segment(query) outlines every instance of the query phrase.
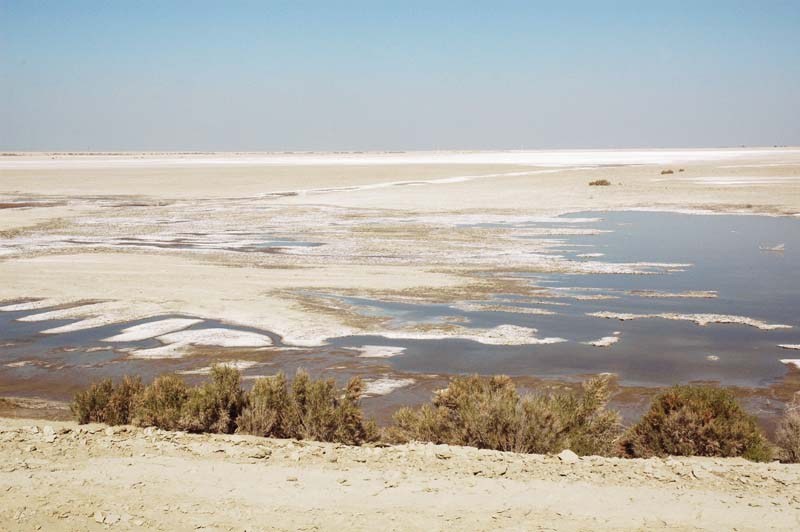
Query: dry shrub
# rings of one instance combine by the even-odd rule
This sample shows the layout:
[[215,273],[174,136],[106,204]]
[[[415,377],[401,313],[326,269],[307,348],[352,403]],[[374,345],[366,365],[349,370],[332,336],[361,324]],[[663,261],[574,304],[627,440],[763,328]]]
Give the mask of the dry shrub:
[[653,401],[648,412],[626,433],[621,442],[621,453],[628,457],[643,457],[676,455],[689,456],[742,457],[756,461],[769,461],[772,454],[770,445],[756,424],[755,418],[744,411],[729,390],[706,386],[675,386],[659,394]]
[[245,395],[240,386],[240,372],[234,368],[223,365],[214,365],[211,369],[211,380],[203,385],[189,390],[188,397],[182,409],[181,424],[184,429],[193,432],[233,433],[236,428],[236,420],[244,408],[245,400]]
[[780,451],[782,461],[792,463],[800,463],[800,395],[797,395],[793,403],[787,409],[779,424],[775,435],[777,445]]
[[299,370],[296,375],[290,390],[285,375],[280,373],[274,377],[258,379],[249,394],[247,404],[237,423],[239,432],[263,436],[331,441],[355,445],[377,439],[377,430],[373,422],[365,419],[359,403],[363,388],[360,378],[354,377],[343,390],[337,390],[333,380],[312,380],[305,371]]
[[290,398],[287,380],[282,372],[273,377],[263,377],[256,380],[253,387],[247,396],[247,404],[237,421],[238,431],[247,434],[267,437],[290,438],[294,432],[291,426],[292,412],[292,402]]
[[597,179],[599,180],[592,181],[588,184],[591,186],[610,186],[611,182],[606,179]]
[[124,376],[119,384],[115,385],[111,379],[105,379],[91,384],[89,388],[83,391],[76,393],[70,405],[71,410],[80,425],[93,422],[114,425],[122,425],[130,422],[136,399],[143,389],[141,381],[139,377]]
[[183,408],[188,398],[188,389],[183,380],[175,375],[168,374],[160,376],[144,389],[136,402],[133,418],[133,422],[140,426],[155,426],[167,430],[181,430],[181,421]]
[[558,452],[568,447],[579,454],[610,454],[619,433],[619,414],[606,409],[609,394],[607,377],[597,377],[584,383],[582,393],[562,392],[532,395],[521,397],[508,376],[479,377],[475,376],[454,378],[446,389],[437,392],[431,404],[416,408],[402,408],[394,416],[395,426],[390,432],[391,437],[400,441],[414,440],[508,451],[531,453]]
[[669,175],[674,174],[674,171],[671,169],[665,169],[660,172],[661,175]]

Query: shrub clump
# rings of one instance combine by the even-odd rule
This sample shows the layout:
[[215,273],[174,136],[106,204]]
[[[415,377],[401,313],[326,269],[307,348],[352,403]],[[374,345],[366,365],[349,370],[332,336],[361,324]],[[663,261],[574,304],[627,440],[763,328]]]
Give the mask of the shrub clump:
[[399,441],[414,440],[516,452],[533,453],[558,452],[568,448],[579,454],[611,454],[620,429],[618,412],[606,410],[609,393],[609,381],[607,377],[597,377],[584,383],[582,393],[564,392],[520,396],[510,378],[506,376],[483,377],[475,376],[454,378],[446,389],[436,392],[432,403],[418,408],[402,408],[394,416],[395,425],[390,436]]
[[674,174],[674,171],[671,169],[665,169],[660,172],[661,175],[669,175]]
[[240,385],[240,372],[234,368],[223,365],[214,365],[211,369],[211,380],[203,385],[190,389],[182,409],[181,424],[185,431],[196,432],[232,433],[236,430],[236,421],[245,406],[245,395]]
[[337,390],[333,379],[312,380],[304,370],[296,373],[291,389],[284,374],[258,379],[247,397],[247,404],[237,422],[239,432],[253,435],[335,442],[355,445],[377,440],[378,432],[374,422],[365,419],[359,403],[363,388],[361,380],[357,377],[351,379],[344,390]]
[[589,183],[589,186],[610,186],[611,184],[610,180],[604,179],[600,179],[596,180]]
[[181,423],[183,409],[188,399],[189,391],[183,380],[175,375],[169,374],[157,377],[150,385],[146,387],[137,400],[133,420],[134,424],[141,426],[153,426],[167,430],[179,430],[183,427]]
[[767,461],[771,459],[772,453],[770,445],[757,425],[754,417],[746,413],[729,390],[707,386],[674,386],[657,396],[653,401],[648,412],[621,439],[621,455],[628,457],[645,457],[674,455],[724,457],[742,457],[756,461]]
[[121,382],[115,385],[111,379],[105,379],[92,384],[88,389],[76,393],[70,405],[71,410],[79,424],[93,423],[105,423],[111,425],[119,425],[128,424],[131,420],[131,416],[134,410],[136,399],[143,389],[140,377],[124,376]]
[[780,451],[780,459],[785,462],[794,463],[800,463],[800,401],[798,396],[788,408],[781,420],[775,434],[777,445]]

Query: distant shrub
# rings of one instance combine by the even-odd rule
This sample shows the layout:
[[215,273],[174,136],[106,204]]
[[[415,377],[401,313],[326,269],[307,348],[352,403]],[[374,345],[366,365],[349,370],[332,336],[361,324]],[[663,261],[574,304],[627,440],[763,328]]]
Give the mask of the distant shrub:
[[359,403],[363,391],[361,380],[357,377],[352,379],[343,391],[337,390],[332,379],[324,380],[312,380],[305,371],[298,371],[290,389],[284,374],[280,373],[274,377],[258,379],[247,398],[247,404],[237,422],[239,432],[264,436],[331,441],[354,445],[376,440],[379,433],[374,423],[365,419]]
[[606,179],[600,179],[598,180],[592,181],[588,184],[591,186],[610,186],[611,182]]
[[662,176],[663,175],[669,175],[674,174],[674,171],[671,169],[665,169],[660,172]]
[[213,365],[211,371],[211,381],[189,390],[187,399],[182,409],[181,424],[184,429],[193,432],[233,433],[236,428],[236,420],[244,408],[245,400],[245,395],[240,386],[240,372],[234,368],[223,365]]
[[557,452],[569,448],[579,454],[610,454],[620,430],[618,413],[606,410],[608,395],[608,379],[602,376],[585,382],[582,393],[564,392],[520,396],[510,378],[505,376],[484,377],[472,376],[454,378],[446,389],[437,392],[431,404],[416,408],[402,408],[394,416],[395,426],[390,432],[391,437],[398,440],[415,440],[508,451],[531,453]]
[[741,457],[756,461],[769,461],[772,454],[770,445],[756,424],[755,418],[744,411],[729,390],[706,386],[674,386],[657,396],[653,401],[648,412],[625,434],[621,441],[621,453],[628,457],[644,457],[673,455],[692,456]]
[[143,388],[140,378],[125,376],[119,384],[115,386],[111,379],[105,379],[90,385],[88,389],[76,393],[70,405],[71,410],[80,425],[93,422],[114,425],[129,424],[136,399],[141,392]]
[[188,390],[184,381],[175,375],[168,374],[157,377],[150,385],[145,388],[138,398],[134,409],[133,422],[140,426],[155,426],[167,430],[180,430],[183,409],[188,397]]
[[796,399],[788,408],[781,420],[776,431],[776,442],[780,452],[780,460],[792,463],[800,463],[800,400]]

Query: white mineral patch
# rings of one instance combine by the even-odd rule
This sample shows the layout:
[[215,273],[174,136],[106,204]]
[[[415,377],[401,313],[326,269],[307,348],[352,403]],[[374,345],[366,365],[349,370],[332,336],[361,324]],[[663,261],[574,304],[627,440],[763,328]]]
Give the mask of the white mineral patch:
[[693,291],[673,292],[669,292],[653,290],[631,290],[627,294],[649,298],[700,298],[698,299],[707,298],[718,298],[718,291]]
[[800,359],[781,359],[780,362],[787,365],[793,365],[797,368],[800,369]]
[[[230,361],[220,362],[219,365],[235,369],[241,371],[254,367],[260,364],[260,362],[248,360],[234,360]],[[189,370],[178,371],[177,374],[188,375],[206,375],[211,374],[212,366],[205,367]]]
[[272,346],[272,341],[268,336],[246,331],[221,328],[210,328],[208,329],[185,330],[167,334],[157,337],[164,345],[155,348],[135,350],[130,352],[130,356],[137,358],[181,358],[191,346],[247,347],[258,348]]
[[364,358],[389,358],[403,354],[407,348],[396,346],[368,345],[364,345],[356,349],[361,353],[357,356]]
[[85,304],[67,308],[54,310],[46,312],[28,315],[18,318],[17,321],[28,322],[33,322],[53,320],[74,319],[86,318],[101,313],[110,308],[107,302]]
[[452,308],[467,312],[484,312],[488,311],[493,312],[500,312],[524,314],[537,315],[554,315],[555,312],[548,310],[538,308],[524,307],[520,307],[508,305],[498,305],[475,303],[458,303],[450,306]]
[[64,333],[84,330],[108,325],[121,322],[125,319],[118,315],[105,315],[85,319],[72,323],[42,331],[43,334],[60,334]]
[[593,341],[583,342],[584,344],[599,347],[608,347],[618,342],[620,338],[617,334],[613,336],[606,336],[599,339]]
[[11,368],[17,368],[24,367],[30,365],[34,365],[36,361],[28,360],[21,360],[23,361],[18,361],[4,364],[4,366]]
[[720,357],[715,355],[709,355],[704,358],[709,361],[718,361]]
[[8,312],[19,311],[39,310],[40,309],[58,305],[65,303],[65,301],[57,299],[40,299],[42,300],[31,301],[1,306],[0,311]]
[[783,349],[796,350],[800,350],[800,344],[780,344],[777,346]]
[[577,257],[582,258],[598,258],[604,256],[604,253],[594,252],[596,253],[584,253],[576,255]]
[[203,321],[199,319],[189,319],[175,318],[173,319],[167,319],[141,324],[123,329],[120,334],[101,340],[105,342],[134,342],[152,338],[172,332],[179,331]]
[[556,337],[536,338],[537,329],[505,324],[489,329],[476,329],[458,328],[453,330],[432,332],[417,331],[388,331],[377,333],[385,337],[395,339],[460,339],[473,341],[487,345],[535,345],[565,342],[563,338]]
[[787,329],[792,327],[790,325],[778,324],[772,324],[759,320],[742,316],[713,314],[682,314],[670,313],[648,314],[619,313],[603,311],[601,312],[586,313],[590,316],[611,319],[617,319],[621,321],[640,319],[662,318],[663,319],[694,322],[701,326],[704,326],[710,323],[733,324],[741,324],[751,326],[764,330]]
[[365,385],[363,395],[368,396],[386,395],[398,389],[414,384],[416,380],[408,378],[404,379],[378,378],[380,379],[369,380],[365,380]]

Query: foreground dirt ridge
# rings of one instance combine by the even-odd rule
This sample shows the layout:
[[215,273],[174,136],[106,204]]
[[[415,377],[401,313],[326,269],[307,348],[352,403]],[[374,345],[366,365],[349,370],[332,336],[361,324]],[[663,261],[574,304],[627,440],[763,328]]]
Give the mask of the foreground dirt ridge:
[[0,530],[101,530],[106,529],[211,530],[797,530],[800,526],[800,465],[758,464],[739,459],[677,458],[638,460],[591,457],[527,455],[427,444],[361,448],[332,444],[269,439],[232,435],[196,435],[160,430],[0,418]]

